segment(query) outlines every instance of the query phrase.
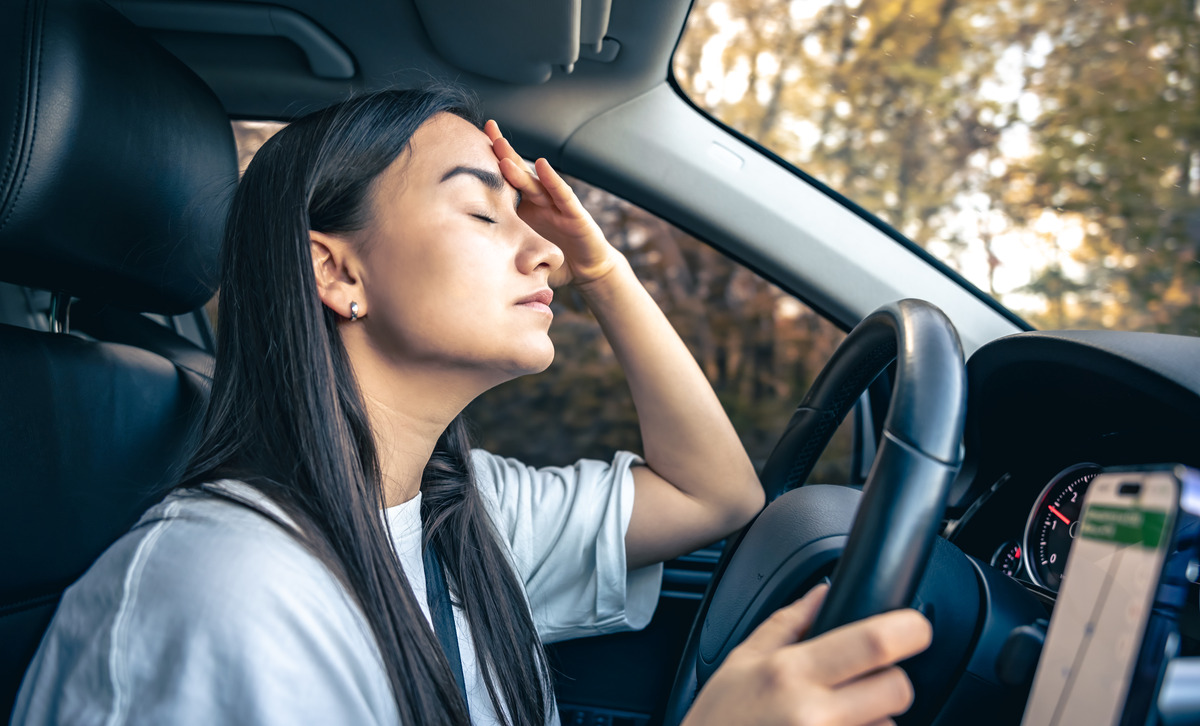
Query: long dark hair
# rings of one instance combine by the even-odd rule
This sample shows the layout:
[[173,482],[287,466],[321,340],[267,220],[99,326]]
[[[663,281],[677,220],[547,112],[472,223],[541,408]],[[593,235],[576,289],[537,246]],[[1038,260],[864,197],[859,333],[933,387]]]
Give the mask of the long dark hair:
[[[212,392],[199,443],[181,486],[190,487],[225,477],[246,480],[280,505],[297,522],[296,536],[322,559],[355,597],[375,635],[403,724],[468,723],[467,713],[449,665],[404,576],[381,517],[384,500],[378,458],[364,405],[337,328],[339,317],[319,301],[310,252],[309,230],[340,234],[368,226],[375,179],[408,148],[411,135],[435,114],[452,113],[480,126],[472,101],[461,91],[443,88],[414,91],[385,91],[355,98],[299,119],[275,135],[259,150],[239,185],[226,228],[217,337],[218,353]],[[437,548],[454,596],[464,608],[483,676],[497,714],[515,724],[545,724],[552,706],[544,655],[520,584],[507,559],[474,484],[466,427],[460,414],[441,436],[422,479],[425,545]]]

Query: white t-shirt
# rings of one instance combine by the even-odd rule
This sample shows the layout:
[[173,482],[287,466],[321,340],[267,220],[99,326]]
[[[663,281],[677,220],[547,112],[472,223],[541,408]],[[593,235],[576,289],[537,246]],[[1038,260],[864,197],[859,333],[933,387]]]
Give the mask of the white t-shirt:
[[[254,511],[212,496],[175,494],[150,510],[66,592],[22,685],[13,716],[13,724],[294,724],[299,723],[396,724],[399,720],[373,634],[351,597],[329,571],[282,528]],[[619,453],[611,464],[585,460],[572,467],[535,469],[476,450],[473,454],[479,489],[528,595],[535,625],[544,642],[644,627],[653,613],[661,581],[661,565],[627,573],[623,541],[633,504],[632,454]],[[419,498],[385,511],[400,560],[428,617],[420,542]],[[455,613],[473,723],[496,722],[462,612]],[[257,491],[239,482],[220,482],[229,493],[257,498]]]

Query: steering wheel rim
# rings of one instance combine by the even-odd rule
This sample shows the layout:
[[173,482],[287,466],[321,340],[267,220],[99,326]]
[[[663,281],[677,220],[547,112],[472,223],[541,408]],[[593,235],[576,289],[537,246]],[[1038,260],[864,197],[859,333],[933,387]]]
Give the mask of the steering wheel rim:
[[[833,355],[797,409],[762,471],[769,507],[743,534],[751,538],[755,527],[789,527],[805,516],[787,508],[846,506],[843,487],[807,487],[802,491],[792,491],[804,481],[845,415],[867,386],[893,362],[897,363],[895,382],[882,436],[852,526],[842,517],[821,519],[810,541],[789,557],[789,572],[810,575],[832,560],[830,551],[845,546],[833,574],[833,584],[808,638],[868,616],[911,604],[939,529],[949,488],[961,465],[960,441],[965,418],[966,384],[962,348],[953,325],[940,309],[921,300],[903,300],[880,307],[854,328]],[[738,569],[737,544],[726,552],[704,597],[668,701],[664,724],[679,723],[702,683],[745,636],[779,605],[778,599],[745,593],[745,584],[764,580],[761,571],[747,576]],[[739,583],[738,592],[720,586],[728,580]],[[814,501],[797,505],[801,497]]]
[[[895,360],[898,372],[883,432],[917,447],[936,460],[957,464],[965,411],[966,382],[961,345],[950,321],[940,309],[923,300],[905,299],[883,306],[865,318],[844,339],[805,395],[765,464],[761,479],[769,501],[803,483],[845,416],[872,381]],[[927,418],[925,410],[952,411],[958,403],[958,418]]]

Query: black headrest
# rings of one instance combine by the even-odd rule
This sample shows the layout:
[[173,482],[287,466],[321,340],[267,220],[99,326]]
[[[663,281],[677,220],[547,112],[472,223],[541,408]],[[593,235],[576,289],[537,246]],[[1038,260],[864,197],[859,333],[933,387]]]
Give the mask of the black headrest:
[[121,306],[130,310],[171,314],[194,310],[211,296],[217,283],[220,238],[228,203],[237,180],[236,153],[229,121],[214,94],[189,69],[108,6],[94,0],[17,0],[0,28],[0,280]]

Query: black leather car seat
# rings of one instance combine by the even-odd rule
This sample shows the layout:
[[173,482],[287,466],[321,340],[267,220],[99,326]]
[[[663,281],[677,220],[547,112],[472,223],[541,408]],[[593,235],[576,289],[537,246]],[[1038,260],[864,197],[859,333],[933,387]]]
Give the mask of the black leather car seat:
[[125,531],[175,474],[189,429],[208,391],[202,361],[178,362],[138,346],[67,335],[69,301],[79,298],[91,309],[174,314],[194,310],[211,297],[217,280],[219,239],[227,205],[237,179],[236,154],[228,119],[212,92],[181,63],[107,6],[93,0],[16,0],[0,8],[0,105],[0,179],[0,281],[53,292],[58,333],[0,324],[0,721],[7,721],[21,678],[63,591],[114,540]]

